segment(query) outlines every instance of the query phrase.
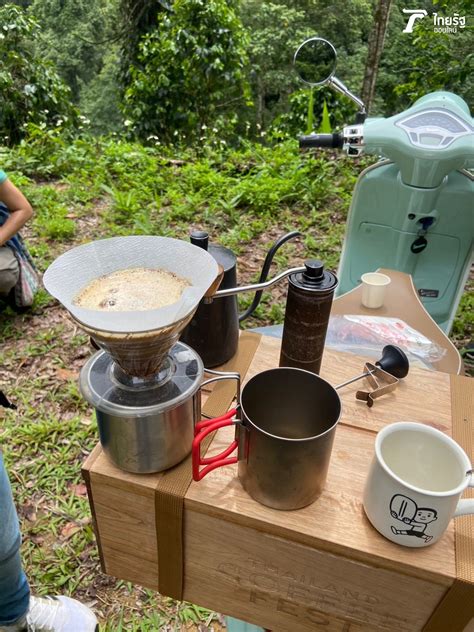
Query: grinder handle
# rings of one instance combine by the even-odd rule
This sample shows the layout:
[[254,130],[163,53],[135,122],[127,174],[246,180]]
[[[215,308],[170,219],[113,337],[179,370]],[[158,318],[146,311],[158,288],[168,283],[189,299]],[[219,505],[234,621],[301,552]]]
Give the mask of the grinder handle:
[[[193,478],[196,482],[202,480],[208,473],[217,468],[226,465],[238,463],[238,457],[226,458],[238,447],[238,443],[235,439],[227,448],[217,455],[210,457],[202,457],[200,449],[201,443],[208,434],[220,428],[233,425],[232,417],[237,414],[237,409],[235,408],[224,415],[220,417],[207,420],[203,420],[196,425],[195,430],[195,435],[192,445],[192,462]],[[200,465],[207,466],[200,470]]]

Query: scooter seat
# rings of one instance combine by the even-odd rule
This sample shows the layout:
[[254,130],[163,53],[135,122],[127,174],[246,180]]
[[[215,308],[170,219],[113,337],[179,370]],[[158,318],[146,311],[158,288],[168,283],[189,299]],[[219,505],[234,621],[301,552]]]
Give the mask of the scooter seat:
[[335,299],[332,306],[331,316],[349,314],[399,318],[447,351],[442,358],[433,363],[433,369],[447,373],[458,374],[463,373],[463,364],[461,356],[451,341],[430,316],[419,299],[410,274],[384,268],[380,268],[376,271],[385,274],[391,278],[391,282],[387,289],[383,307],[376,309],[370,309],[363,306],[361,301],[362,295],[362,284]]

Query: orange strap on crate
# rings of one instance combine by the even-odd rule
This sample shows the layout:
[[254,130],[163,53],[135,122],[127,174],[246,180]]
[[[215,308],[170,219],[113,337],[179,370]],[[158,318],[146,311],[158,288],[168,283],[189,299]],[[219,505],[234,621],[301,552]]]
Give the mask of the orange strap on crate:
[[[423,628],[423,632],[462,632],[474,615],[474,515],[455,518],[455,549],[456,579],[446,593]],[[472,463],[474,459],[474,381],[470,378],[451,375],[452,435],[453,439],[462,446]],[[468,488],[462,497],[474,497],[474,492],[473,488]]]
[[[155,488],[155,515],[158,557],[158,589],[160,593],[178,600],[182,600],[184,559],[183,533],[184,499],[192,478],[191,456],[175,467],[162,473]],[[255,333],[241,332],[238,351],[233,358],[219,369],[226,371],[239,372],[243,380],[248,370],[259,345],[261,336]],[[203,408],[203,414],[210,417],[222,415],[228,410],[235,396],[235,379],[216,383]],[[212,433],[202,445],[202,455],[206,452],[212,440]]]

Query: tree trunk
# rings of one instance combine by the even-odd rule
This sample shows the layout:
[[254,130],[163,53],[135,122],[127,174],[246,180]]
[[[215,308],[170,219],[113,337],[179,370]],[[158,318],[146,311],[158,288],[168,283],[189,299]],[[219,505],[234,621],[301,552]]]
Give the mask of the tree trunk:
[[378,0],[378,5],[375,12],[374,19],[374,24],[368,42],[368,52],[364,78],[361,93],[361,98],[369,112],[373,102],[375,91],[375,87],[379,65],[383,49],[386,30],[388,22],[391,3],[391,0]]
[[264,119],[265,97],[265,91],[260,70],[257,79],[257,111],[256,122],[260,127],[259,132],[263,131],[264,127]]
[[120,64],[119,79],[122,87],[127,85],[129,81],[129,72],[130,66],[137,64],[138,49],[141,38],[156,27],[158,13],[171,10],[173,0],[120,0],[118,8],[121,23],[120,27],[122,32],[120,50]]

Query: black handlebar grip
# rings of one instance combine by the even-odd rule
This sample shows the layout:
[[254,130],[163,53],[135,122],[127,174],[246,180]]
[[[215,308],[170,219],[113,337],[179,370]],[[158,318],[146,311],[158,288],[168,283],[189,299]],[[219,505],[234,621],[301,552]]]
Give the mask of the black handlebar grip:
[[301,149],[316,148],[343,148],[343,136],[337,132],[333,134],[313,134],[299,137],[299,145]]

